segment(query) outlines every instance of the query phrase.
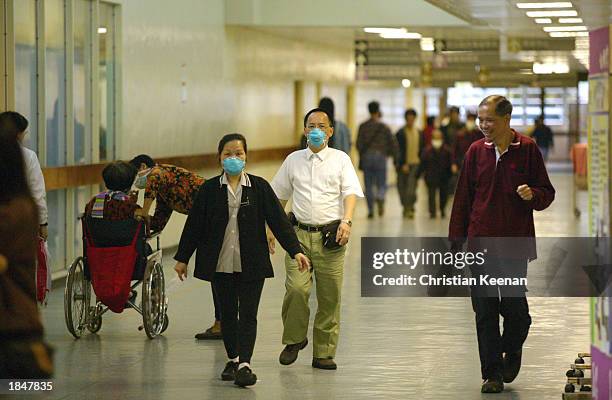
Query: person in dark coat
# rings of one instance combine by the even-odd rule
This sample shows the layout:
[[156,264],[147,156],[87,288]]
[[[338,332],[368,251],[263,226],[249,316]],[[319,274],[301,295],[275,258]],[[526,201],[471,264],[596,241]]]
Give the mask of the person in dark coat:
[[[494,95],[486,97],[480,104],[478,111],[479,126],[485,137],[472,144],[466,154],[455,194],[449,226],[449,238],[453,250],[459,251],[467,239],[468,244],[489,238],[528,238],[526,249],[509,248],[506,252],[488,252],[485,268],[472,270],[472,276],[492,272],[499,272],[519,278],[526,277],[528,261],[536,258],[535,235],[533,212],[546,209],[554,200],[555,190],[549,179],[542,156],[533,140],[518,133],[510,127],[512,104],[503,96]],[[531,323],[528,304],[523,288],[523,293],[517,293],[515,288],[500,285],[485,287],[471,286],[472,305],[475,316],[482,377],[484,381],[481,388],[482,393],[498,393],[504,390],[504,383],[512,382],[519,373],[522,356],[522,346],[527,337]],[[500,315],[504,317],[502,334],[500,332]]]
[[436,218],[436,193],[439,193],[439,208],[443,219],[445,216],[445,209],[448,196],[448,182],[451,176],[452,153],[448,145],[444,143],[443,136],[440,130],[436,130],[432,132],[432,140],[431,145],[426,147],[421,156],[421,162],[419,168],[419,175],[424,174],[425,182],[428,188],[428,194],[430,218]]
[[187,277],[187,263],[197,248],[196,264],[194,274],[196,278],[211,282],[216,293],[221,307],[221,323],[224,344],[229,359],[221,375],[222,380],[233,380],[236,385],[244,387],[256,384],[257,378],[251,369],[250,364],[256,338],[257,312],[265,278],[273,278],[273,272],[266,233],[266,223],[291,258],[295,259],[300,271],[306,271],[310,266],[308,258],[304,254],[293,227],[269,183],[265,179],[244,172],[247,148],[246,139],[241,134],[228,134],[219,141],[218,156],[224,171],[221,175],[207,180],[198,191],[184,228],[175,258],[177,262],[175,270],[181,280]]

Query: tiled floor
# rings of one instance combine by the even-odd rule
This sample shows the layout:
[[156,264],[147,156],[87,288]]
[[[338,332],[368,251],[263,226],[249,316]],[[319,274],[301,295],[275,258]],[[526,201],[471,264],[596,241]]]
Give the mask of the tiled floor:
[[[418,215],[414,221],[402,220],[396,190],[390,190],[387,213],[383,219],[366,220],[365,201],[360,202],[354,223],[353,238],[346,259],[343,295],[341,333],[337,359],[340,368],[335,372],[311,369],[311,345],[302,351],[297,362],[289,367],[278,365],[278,355],[282,348],[280,311],[284,289],[283,255],[278,252],[273,258],[277,277],[266,282],[259,313],[258,338],[252,365],[259,378],[258,384],[249,389],[240,389],[218,378],[226,360],[222,342],[196,342],[192,336],[209,325],[213,318],[209,284],[192,278],[170,291],[170,327],[164,336],[151,341],[135,328],[141,323],[137,314],[129,309],[122,314],[105,314],[100,333],[73,340],[64,325],[62,289],[54,290],[44,316],[48,341],[56,347],[56,368],[55,391],[46,398],[63,399],[352,399],[559,399],[564,385],[565,370],[578,352],[589,350],[589,332],[588,299],[532,298],[530,302],[533,325],[525,346],[523,367],[517,381],[508,385],[504,395],[480,395],[480,378],[473,312],[468,298],[360,298],[360,236],[445,235],[449,220],[429,220],[426,210],[425,190],[422,186],[419,190]],[[557,199],[549,209],[536,215],[536,227],[539,235],[552,236],[587,235],[586,210],[581,219],[573,218],[571,202],[571,175],[560,173],[551,175],[557,190]],[[169,251],[165,265],[167,281],[174,277]],[[581,206],[586,207],[585,193],[580,193]],[[316,307],[314,295],[311,304]]]

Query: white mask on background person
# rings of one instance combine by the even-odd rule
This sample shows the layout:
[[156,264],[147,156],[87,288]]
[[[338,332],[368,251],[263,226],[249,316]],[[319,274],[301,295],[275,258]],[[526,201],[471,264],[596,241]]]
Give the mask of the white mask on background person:
[[441,139],[433,139],[432,142],[431,142],[434,149],[438,149],[442,147],[443,143],[443,140]]

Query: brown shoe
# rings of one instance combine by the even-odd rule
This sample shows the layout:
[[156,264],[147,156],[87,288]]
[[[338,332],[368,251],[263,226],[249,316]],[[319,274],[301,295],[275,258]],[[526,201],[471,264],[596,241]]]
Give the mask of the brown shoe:
[[296,361],[298,356],[298,352],[306,347],[308,343],[308,339],[306,337],[302,342],[294,344],[287,345],[281,353],[279,357],[279,362],[283,365],[289,365]]
[[220,328],[218,329],[214,329],[218,326],[215,324],[204,332],[198,333],[195,335],[195,339],[200,340],[218,340],[223,339],[222,332]]
[[313,358],[312,365],[313,369],[314,368],[329,370],[335,370],[337,369],[337,365],[332,358]]

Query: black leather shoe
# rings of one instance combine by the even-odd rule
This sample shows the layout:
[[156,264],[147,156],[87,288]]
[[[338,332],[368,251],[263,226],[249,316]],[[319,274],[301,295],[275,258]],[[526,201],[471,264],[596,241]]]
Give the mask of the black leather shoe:
[[289,365],[296,361],[298,356],[298,352],[306,347],[308,343],[308,339],[306,338],[302,342],[294,344],[287,345],[281,353],[279,357],[279,362],[283,365]]
[[522,354],[522,349],[517,352],[504,354],[503,363],[503,380],[505,383],[509,383],[513,381],[517,376],[520,370]]
[[237,371],[234,383],[235,384],[241,387],[244,387],[254,385],[257,381],[257,377],[248,366],[244,366]]
[[238,368],[239,363],[232,361],[228,361],[222,373],[221,372],[221,377],[223,381],[231,381],[235,380],[236,376],[236,372]]
[[337,366],[333,359],[325,358],[313,358],[312,365],[313,369],[314,368],[329,370],[336,370]]
[[481,388],[481,393],[500,393],[502,392],[504,388],[504,384],[501,378],[489,378],[484,381]]

